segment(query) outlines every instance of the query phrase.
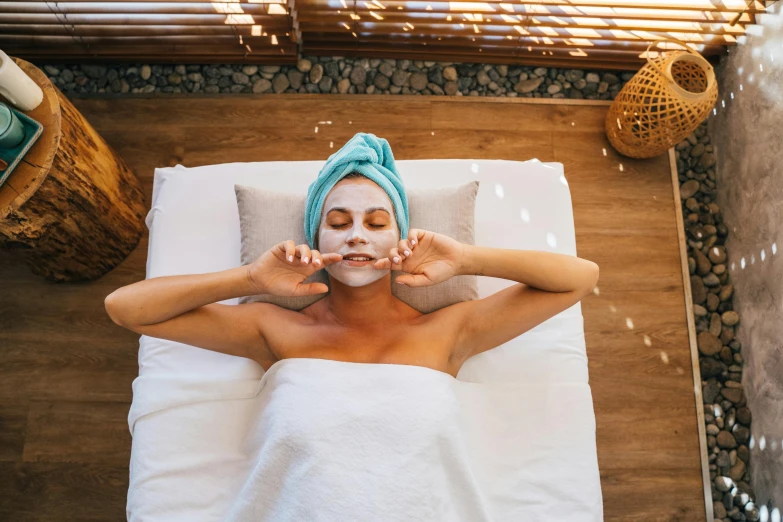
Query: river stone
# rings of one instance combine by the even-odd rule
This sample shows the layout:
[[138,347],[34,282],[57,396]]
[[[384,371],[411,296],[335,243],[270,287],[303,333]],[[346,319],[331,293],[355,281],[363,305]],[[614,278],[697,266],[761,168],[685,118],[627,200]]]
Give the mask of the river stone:
[[752,416],[751,411],[748,407],[744,406],[737,409],[736,414],[736,420],[740,423],[747,426],[751,424]]
[[702,254],[701,250],[695,249],[693,251],[693,256],[696,262],[697,273],[703,277],[711,272],[712,266],[708,258]]
[[721,390],[720,384],[714,379],[708,379],[706,384],[702,388],[703,403],[710,404],[714,402],[718,396]]
[[737,447],[737,442],[734,436],[729,432],[725,430],[721,430],[717,436],[717,443],[720,448],[727,449],[733,449]]
[[324,76],[324,66],[319,63],[314,65],[310,71],[310,83],[319,83]]
[[707,297],[707,291],[704,285],[702,278],[696,275],[691,276],[691,281],[692,299],[695,304],[703,304]]
[[406,83],[409,73],[404,70],[398,69],[393,72],[392,78],[392,84],[396,86],[402,87]]
[[735,404],[741,402],[743,395],[743,390],[740,388],[732,388],[726,387],[721,390],[721,394],[722,394],[724,398]]
[[373,85],[377,88],[381,90],[387,90],[390,86],[390,81],[388,77],[383,74],[376,74],[373,81]]
[[260,78],[253,83],[252,91],[257,94],[262,93],[269,91],[272,87],[272,83],[268,80],[263,78]]
[[699,161],[699,165],[700,165],[705,169],[712,167],[716,164],[716,159],[714,153],[706,153],[701,156]]
[[536,90],[541,84],[544,81],[543,78],[537,77],[520,81],[514,85],[514,91],[522,94],[532,92]]
[[718,338],[709,332],[700,332],[697,337],[698,350],[705,356],[712,356],[720,352],[722,344]]
[[720,432],[720,428],[719,428],[714,424],[708,424],[706,428],[706,433],[709,435],[715,436]]
[[353,67],[350,76],[350,80],[353,85],[364,85],[366,81],[366,75],[367,77],[366,70],[361,65],[357,65]]
[[745,445],[740,445],[737,449],[737,455],[739,459],[747,463],[749,462],[749,450],[747,446]]
[[738,459],[736,463],[732,466],[727,475],[735,481],[741,480],[745,472],[745,464],[743,461]]
[[746,427],[738,424],[734,426],[733,435],[738,444],[744,444],[749,441],[750,433],[749,429]]
[[720,301],[717,295],[711,292],[707,293],[707,301],[706,306],[708,311],[712,312],[716,311],[720,303]]
[[411,89],[416,91],[420,91],[424,90],[427,86],[428,82],[428,78],[426,74],[422,72],[416,72],[411,75],[410,80]]
[[302,58],[298,60],[297,64],[297,68],[300,72],[305,73],[309,72],[310,71],[312,67],[312,63],[310,60]]
[[723,324],[730,326],[734,326],[739,322],[739,318],[738,314],[734,311],[725,311],[721,317]]
[[250,81],[248,75],[245,74],[241,72],[234,72],[232,75],[232,80],[235,84],[242,85],[249,85]]
[[732,296],[733,292],[733,285],[729,284],[724,286],[720,289],[719,295],[720,301],[725,301],[729,300]]
[[338,91],[340,94],[344,94],[348,93],[349,90],[351,85],[351,82],[349,78],[343,78],[337,83]]
[[288,88],[290,84],[287,75],[280,73],[282,74],[277,74],[274,78],[272,82],[273,89],[275,93],[282,93]]
[[700,187],[699,181],[691,179],[682,184],[680,188],[680,195],[683,200],[690,198],[698,192]]
[[457,72],[455,68],[451,66],[450,66],[443,68],[442,74],[443,78],[448,81],[456,81],[458,77]]
[[729,453],[725,450],[720,450],[716,458],[715,462],[717,466],[725,468],[731,466]]
[[718,377],[727,369],[725,364],[711,357],[700,357],[700,370],[702,378],[706,380],[711,377]]
[[720,281],[718,277],[718,276],[713,273],[710,273],[703,277],[704,284],[709,287],[714,287],[720,285]]
[[724,247],[720,246],[715,246],[709,250],[708,254],[710,261],[715,264],[720,264],[726,262],[726,253]]
[[725,492],[729,491],[734,484],[732,480],[729,477],[719,476],[713,481],[718,491]]

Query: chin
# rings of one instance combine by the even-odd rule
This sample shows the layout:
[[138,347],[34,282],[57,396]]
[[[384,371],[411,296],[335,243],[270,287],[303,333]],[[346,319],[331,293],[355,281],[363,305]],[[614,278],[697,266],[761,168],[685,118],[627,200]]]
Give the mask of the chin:
[[355,287],[362,287],[376,282],[384,277],[388,271],[384,271],[376,272],[374,269],[368,268],[374,272],[366,275],[355,273],[346,274],[345,272],[341,273],[336,273],[329,270],[329,275],[346,286]]

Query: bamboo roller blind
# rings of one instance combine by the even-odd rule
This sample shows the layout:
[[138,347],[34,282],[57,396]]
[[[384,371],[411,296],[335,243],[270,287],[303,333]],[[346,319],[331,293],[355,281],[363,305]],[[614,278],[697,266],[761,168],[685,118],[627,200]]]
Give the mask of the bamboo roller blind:
[[764,2],[752,0],[565,0],[519,1],[333,0],[221,0],[213,1],[173,0],[101,1],[79,0],[58,1],[28,0],[0,3],[0,47],[10,54],[37,61],[131,61],[201,63],[238,62],[280,64],[296,62],[298,53],[309,55],[357,56],[492,63],[542,64],[569,67],[636,69],[644,63],[646,46],[653,40],[668,36],[680,39],[707,57],[721,54],[765,8]]

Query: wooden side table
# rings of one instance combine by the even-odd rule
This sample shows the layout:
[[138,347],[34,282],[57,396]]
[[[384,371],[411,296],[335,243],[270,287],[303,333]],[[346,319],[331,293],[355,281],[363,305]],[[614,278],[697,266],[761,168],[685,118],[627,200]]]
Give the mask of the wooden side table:
[[43,133],[0,188],[0,244],[4,249],[18,251],[33,272],[53,281],[75,281],[96,279],[114,268],[134,250],[143,233],[146,208],[141,184],[122,158],[118,156],[43,72],[28,62],[15,58],[16,63],[43,89],[44,101],[35,109],[26,113],[44,126]]

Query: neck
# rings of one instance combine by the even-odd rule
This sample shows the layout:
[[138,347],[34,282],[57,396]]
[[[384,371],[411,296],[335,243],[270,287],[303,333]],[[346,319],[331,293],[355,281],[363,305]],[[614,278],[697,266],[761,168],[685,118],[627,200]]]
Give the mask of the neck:
[[391,273],[374,282],[360,287],[349,286],[330,276],[330,293],[326,302],[328,311],[338,324],[354,327],[369,327],[389,324],[389,311],[396,311],[395,299],[391,292]]

